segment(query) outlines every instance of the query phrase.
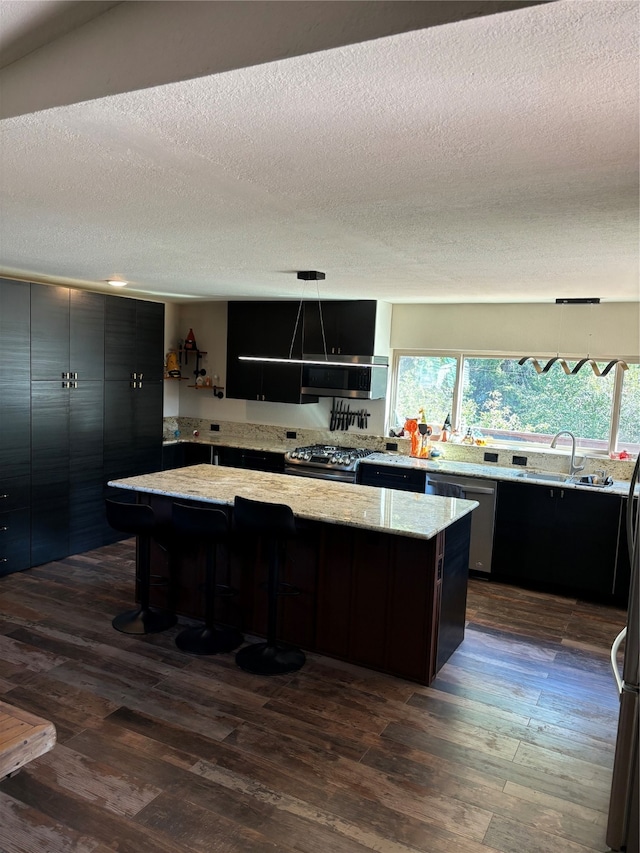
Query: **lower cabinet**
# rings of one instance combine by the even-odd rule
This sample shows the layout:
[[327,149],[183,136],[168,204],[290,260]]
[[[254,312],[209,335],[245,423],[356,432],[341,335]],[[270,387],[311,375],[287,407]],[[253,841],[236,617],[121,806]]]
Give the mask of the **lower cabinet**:
[[373,464],[362,461],[358,467],[358,484],[422,493],[426,491],[426,471],[410,468],[404,468]]
[[28,568],[30,564],[30,466],[31,444],[30,427],[31,423],[29,382],[22,379],[18,381],[6,380],[0,377],[0,576]]
[[284,473],[284,452],[262,451],[228,447],[219,447],[218,451],[218,464],[231,467],[279,473]]
[[623,499],[619,496],[565,488],[501,482],[498,487],[492,572],[499,577],[552,584],[572,591],[624,596],[624,591],[615,581],[621,567],[618,550]]

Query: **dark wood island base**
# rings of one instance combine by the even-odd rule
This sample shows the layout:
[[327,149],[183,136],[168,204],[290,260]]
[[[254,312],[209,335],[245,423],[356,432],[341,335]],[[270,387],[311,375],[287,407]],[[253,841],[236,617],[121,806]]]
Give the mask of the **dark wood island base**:
[[[464,638],[471,512],[475,503],[457,500],[459,511],[452,513],[455,519],[428,539],[396,530],[384,531],[300,517],[296,512],[299,535],[287,544],[287,558],[281,581],[298,588],[299,595],[281,597],[279,608],[279,639],[304,649],[428,685]],[[266,635],[267,599],[265,587],[268,566],[260,544],[232,536],[227,544],[218,546],[218,582],[235,588],[237,595],[216,599],[216,621],[252,635]],[[150,551],[152,574],[173,576],[169,587],[155,587],[152,604],[166,606],[171,595],[178,614],[199,619],[204,616],[204,554],[193,548],[168,556],[152,543]],[[169,519],[173,499],[201,501],[194,495],[152,493],[135,489],[134,483],[146,477],[120,481],[136,491],[137,501],[150,504],[160,518]],[[371,487],[325,483],[322,490],[335,486],[362,491],[367,500],[388,491]],[[309,490],[317,481],[271,474],[261,474]],[[423,500],[425,513],[434,502],[457,503],[452,499],[411,494],[410,500]],[[218,507],[232,516],[233,508],[222,499]],[[292,504],[280,491],[277,498]]]

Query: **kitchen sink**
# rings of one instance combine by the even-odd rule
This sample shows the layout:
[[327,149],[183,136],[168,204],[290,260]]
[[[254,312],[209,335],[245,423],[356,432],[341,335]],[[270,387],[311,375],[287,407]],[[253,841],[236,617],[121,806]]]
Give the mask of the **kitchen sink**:
[[525,471],[516,473],[516,476],[524,478],[530,478],[540,480],[555,482],[569,482],[575,480],[567,475],[549,473],[533,472]]
[[571,476],[567,475],[541,472],[522,471],[517,473],[516,476],[522,478],[528,478],[543,481],[562,483],[570,483],[580,485],[586,485],[598,488],[604,488],[613,484],[612,478],[599,475],[575,475]]

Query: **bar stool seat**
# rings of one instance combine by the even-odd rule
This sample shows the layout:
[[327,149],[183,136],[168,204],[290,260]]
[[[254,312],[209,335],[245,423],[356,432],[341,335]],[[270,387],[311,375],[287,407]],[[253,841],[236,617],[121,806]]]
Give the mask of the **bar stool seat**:
[[[297,536],[295,518],[290,506],[251,500],[236,495],[234,502],[233,527],[236,532],[244,536],[259,537],[266,543],[268,559],[268,575],[267,588],[268,602],[267,641],[248,645],[236,653],[236,663],[242,669],[253,674],[274,675],[298,671],[306,661],[305,653],[297,647],[277,642],[278,599],[283,592],[280,580],[280,571],[283,564],[287,540]],[[296,594],[289,586],[284,594]]]
[[138,608],[120,614],[111,621],[115,629],[127,634],[142,635],[161,632],[176,624],[177,618],[174,612],[154,608],[150,606],[150,589],[152,585],[165,585],[169,582],[166,578],[154,579],[151,574],[150,561],[150,544],[152,539],[156,541],[166,550],[168,543],[168,533],[166,525],[158,523],[152,507],[142,504],[125,503],[105,498],[105,506],[107,521],[112,528],[138,537],[138,562],[140,570],[137,576],[140,604]]
[[228,518],[222,510],[173,502],[172,508],[173,548],[204,547],[206,555],[205,582],[205,623],[203,627],[198,626],[187,628],[179,633],[175,641],[178,648],[185,653],[197,655],[208,655],[229,652],[241,645],[244,638],[238,630],[231,628],[216,628],[214,621],[216,597],[232,595],[236,592],[227,586],[217,584],[217,544],[228,538],[229,528]]

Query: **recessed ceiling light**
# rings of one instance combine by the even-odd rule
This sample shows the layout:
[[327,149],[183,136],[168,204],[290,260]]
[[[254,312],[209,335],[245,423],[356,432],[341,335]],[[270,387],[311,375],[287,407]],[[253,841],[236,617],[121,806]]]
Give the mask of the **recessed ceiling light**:
[[115,287],[123,287],[129,283],[121,277],[116,275],[106,280],[109,285]]

